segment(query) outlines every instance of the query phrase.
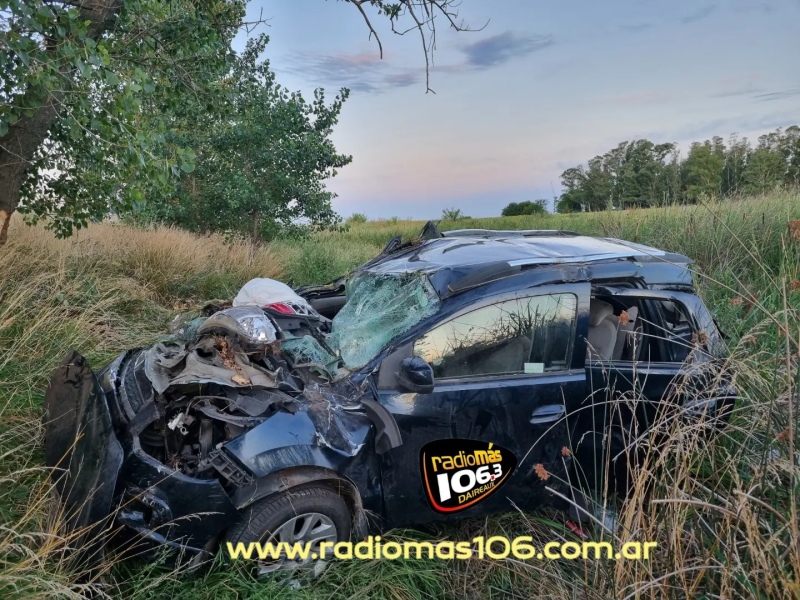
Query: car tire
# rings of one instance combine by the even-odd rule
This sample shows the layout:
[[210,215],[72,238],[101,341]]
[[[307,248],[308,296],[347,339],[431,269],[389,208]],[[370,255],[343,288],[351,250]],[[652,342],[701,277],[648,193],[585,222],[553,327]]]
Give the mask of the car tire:
[[[240,522],[229,529],[224,539],[235,546],[240,542],[246,544],[284,541],[291,542],[311,541],[316,536],[325,536],[323,540],[332,542],[349,541],[354,521],[351,512],[345,500],[333,490],[325,486],[316,485],[293,489],[270,496],[253,504],[244,510]],[[259,573],[264,574],[281,569],[292,569],[308,565],[313,561],[285,561],[259,564]],[[307,540],[295,535],[310,522],[312,526]],[[318,523],[315,535],[314,523]]]

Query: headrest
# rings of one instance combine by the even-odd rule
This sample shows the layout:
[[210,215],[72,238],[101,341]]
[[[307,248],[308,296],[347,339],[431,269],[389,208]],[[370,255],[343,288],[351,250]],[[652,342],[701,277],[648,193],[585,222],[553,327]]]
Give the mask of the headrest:
[[589,317],[590,321],[590,326],[595,327],[601,323],[604,319],[610,315],[613,315],[613,308],[611,304],[603,301],[592,299],[590,305],[590,313]]

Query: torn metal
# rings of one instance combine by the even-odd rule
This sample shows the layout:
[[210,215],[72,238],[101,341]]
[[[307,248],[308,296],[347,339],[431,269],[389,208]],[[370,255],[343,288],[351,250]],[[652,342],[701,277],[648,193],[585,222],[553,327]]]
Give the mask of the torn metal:
[[[275,314],[256,306],[242,306],[220,310],[209,317],[190,320],[172,335],[146,349],[138,351],[126,361],[127,370],[120,376],[137,385],[135,390],[124,381],[120,395],[136,395],[136,406],[130,407],[128,431],[134,423],[138,424],[136,435],[143,451],[158,461],[188,476],[220,479],[225,486],[247,479],[230,466],[224,447],[229,442],[258,427],[275,414],[303,412],[314,427],[313,444],[342,455],[353,456],[363,445],[369,421],[360,409],[358,398],[365,392],[342,380],[350,372],[343,368],[341,359],[326,342],[329,321],[323,317],[306,314]],[[360,431],[354,439],[352,431]],[[359,413],[354,417],[347,412]]]

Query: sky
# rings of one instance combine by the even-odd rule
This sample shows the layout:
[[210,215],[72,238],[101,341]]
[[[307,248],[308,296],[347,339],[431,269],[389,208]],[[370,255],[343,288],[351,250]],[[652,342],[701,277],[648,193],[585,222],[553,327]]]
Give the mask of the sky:
[[[399,37],[389,30],[388,23],[365,6],[383,44],[383,59],[355,5],[335,0],[250,0],[248,18],[269,20],[260,30],[271,37],[265,54],[281,85],[312,98],[314,88],[323,87],[329,100],[343,86],[352,90],[332,136],[338,151],[354,157],[326,186],[337,194],[332,207],[344,217],[357,212],[372,218],[440,218],[443,208],[458,208],[470,216],[496,216],[508,202],[551,198],[560,193],[560,173],[628,140],[646,138],[656,142],[678,142],[685,151],[689,143],[736,132],[754,142],[762,132],[800,123],[800,0],[731,0],[715,2],[676,0],[461,0],[458,18],[477,31],[456,32],[439,25],[429,84],[435,93],[425,93],[425,60],[417,31]],[[240,49],[246,41],[243,33],[234,44]]]

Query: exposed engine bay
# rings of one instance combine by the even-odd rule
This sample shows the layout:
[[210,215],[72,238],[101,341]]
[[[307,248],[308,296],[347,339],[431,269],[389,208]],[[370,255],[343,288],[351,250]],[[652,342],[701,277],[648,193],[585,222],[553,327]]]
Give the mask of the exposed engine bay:
[[[168,335],[149,348],[129,351],[110,364],[104,379],[117,382],[116,394],[122,414],[113,415],[116,426],[138,441],[142,450],[162,464],[191,477],[220,480],[224,485],[242,485],[247,483],[245,475],[220,448],[281,411],[290,412],[305,410],[315,425],[320,444],[349,455],[357,450],[344,433],[338,412],[363,408],[359,400],[364,392],[345,378],[350,373],[326,340],[331,331],[331,321],[320,315],[301,297],[288,290],[296,297],[276,302],[231,306],[208,305],[203,310],[203,317],[175,319]],[[243,301],[255,302],[251,296]]]

